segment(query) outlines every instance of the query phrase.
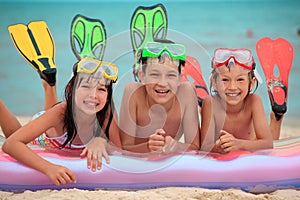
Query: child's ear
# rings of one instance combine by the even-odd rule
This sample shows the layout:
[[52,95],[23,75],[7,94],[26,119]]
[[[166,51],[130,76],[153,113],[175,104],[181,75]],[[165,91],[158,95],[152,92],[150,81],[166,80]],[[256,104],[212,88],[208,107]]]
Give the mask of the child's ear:
[[210,77],[211,86],[213,91],[217,91],[217,86],[216,79],[215,79],[212,77]]
[[145,75],[143,71],[141,70],[139,70],[138,73],[138,77],[142,84],[143,83],[144,85],[144,77]]
[[255,83],[257,80],[254,76],[251,80],[250,87],[250,92],[254,87]]

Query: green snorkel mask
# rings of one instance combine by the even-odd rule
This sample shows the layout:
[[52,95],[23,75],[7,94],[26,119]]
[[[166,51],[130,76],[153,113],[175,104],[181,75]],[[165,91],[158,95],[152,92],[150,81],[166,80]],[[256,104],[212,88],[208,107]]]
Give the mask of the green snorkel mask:
[[74,53],[78,60],[85,57],[96,58],[94,59],[102,60],[106,44],[106,33],[104,25],[100,20],[87,18],[81,15],[76,15],[72,21],[71,30],[71,43],[72,49]]
[[185,46],[180,44],[172,43],[168,43],[152,42],[148,42],[144,48],[143,49],[142,53],[142,57],[157,57],[161,56],[164,52],[167,52],[170,57],[170,58],[178,60],[185,61],[186,59],[186,53]]
[[139,6],[135,11],[132,16],[131,21],[131,25],[130,29],[131,39],[133,50],[135,61],[134,71],[134,75],[137,76],[137,72],[139,68],[139,64],[138,61],[139,57],[138,53],[140,53],[146,44],[148,42],[152,42],[156,39],[165,39],[167,34],[167,16],[165,7],[161,4],[159,4],[149,7],[145,7]]

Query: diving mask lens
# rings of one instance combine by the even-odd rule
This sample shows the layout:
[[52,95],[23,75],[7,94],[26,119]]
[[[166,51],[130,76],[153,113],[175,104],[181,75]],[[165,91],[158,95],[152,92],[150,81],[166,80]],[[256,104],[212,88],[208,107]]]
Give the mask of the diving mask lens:
[[252,70],[254,62],[252,54],[250,50],[246,49],[231,49],[222,48],[215,50],[215,51],[213,59],[213,68],[217,68],[229,62],[229,60],[233,59],[235,62],[243,67],[248,70]]
[[118,69],[114,64],[107,62],[102,62],[101,64],[101,68],[103,71],[104,77],[111,80],[115,82],[117,80],[118,76]]
[[90,74],[94,73],[98,68],[99,64],[100,66],[101,61],[95,59],[84,57],[86,58],[84,58],[78,62],[77,68],[77,72],[81,72],[85,73]]
[[105,76],[103,77],[109,79],[115,82],[117,80],[118,76],[118,71],[117,67],[113,64],[111,63],[98,60],[91,58],[84,57],[81,61],[79,61],[77,68],[77,72],[82,72],[88,74],[93,74],[94,79],[95,78],[100,77],[100,75],[101,75]]
[[185,61],[186,59],[186,53],[185,48],[184,46],[180,44],[166,43],[152,42],[148,42],[144,48],[142,52],[142,57],[157,57],[161,56],[163,52],[168,52],[171,58]]

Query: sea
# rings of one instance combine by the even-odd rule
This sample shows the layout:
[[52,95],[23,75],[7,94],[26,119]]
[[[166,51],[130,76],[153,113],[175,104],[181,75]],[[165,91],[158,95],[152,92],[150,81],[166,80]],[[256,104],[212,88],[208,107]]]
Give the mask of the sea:
[[[15,115],[22,116],[31,116],[37,112],[43,110],[44,96],[43,90],[39,76],[17,51],[8,32],[8,26],[20,23],[27,24],[32,21],[44,20],[48,25],[55,43],[55,63],[57,67],[57,91],[59,100],[63,100],[64,88],[72,75],[73,65],[77,60],[71,48],[70,37],[71,22],[76,15],[80,14],[90,18],[100,19],[104,23],[108,39],[104,60],[113,62],[119,67],[119,78],[114,91],[114,97],[118,108],[120,104],[124,86],[128,82],[133,81],[132,68],[134,61],[132,50],[130,34],[130,21],[133,13],[138,6],[152,6],[160,3],[165,6],[168,18],[168,29],[167,38],[187,46],[187,54],[196,57],[200,63],[207,86],[211,68],[210,62],[215,49],[220,47],[233,48],[247,48],[252,50],[258,71],[263,78],[263,83],[259,85],[256,92],[262,97],[266,113],[270,112],[270,103],[262,70],[255,51],[256,42],[263,37],[278,38],[283,38],[289,41],[294,49],[294,56],[293,63],[289,78],[287,119],[300,119],[300,94],[299,90],[300,84],[300,1],[290,0],[201,0],[188,1],[183,0],[145,1],[128,0],[120,1],[88,0],[34,1],[0,0],[0,98]],[[275,68],[275,73],[279,73]]]

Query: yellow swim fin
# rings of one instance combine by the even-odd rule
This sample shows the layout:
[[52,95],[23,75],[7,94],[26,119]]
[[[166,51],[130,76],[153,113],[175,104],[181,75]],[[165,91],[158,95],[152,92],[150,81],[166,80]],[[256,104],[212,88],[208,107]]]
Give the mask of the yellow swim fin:
[[56,67],[54,62],[55,52],[55,47],[54,42],[49,29],[45,21],[33,21],[28,24],[28,26],[21,24],[12,25],[8,27],[8,29],[15,46],[19,52],[24,58],[39,74],[41,78],[48,82],[49,86],[54,86],[56,82]]

